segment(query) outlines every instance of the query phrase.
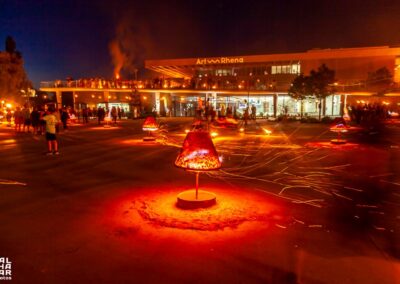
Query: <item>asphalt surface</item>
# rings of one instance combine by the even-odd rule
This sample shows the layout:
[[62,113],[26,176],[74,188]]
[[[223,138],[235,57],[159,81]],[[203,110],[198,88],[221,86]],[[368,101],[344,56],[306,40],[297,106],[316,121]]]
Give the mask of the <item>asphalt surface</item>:
[[242,132],[227,128],[213,128],[219,135],[213,139],[224,165],[220,171],[201,174],[200,185],[216,191],[218,203],[214,208],[195,211],[183,211],[173,206],[176,194],[194,185],[194,175],[173,166],[185,135],[185,129],[191,129],[192,118],[162,118],[157,143],[144,143],[140,120],[119,122],[117,127],[99,127],[94,121],[87,125],[72,125],[69,130],[58,135],[61,155],[45,156],[46,149],[44,136],[15,132],[4,125],[0,126],[0,255],[12,260],[12,283],[400,283],[400,161],[400,126],[391,124],[377,132],[355,130],[345,134],[346,144],[337,146],[329,141],[337,136],[324,124],[279,123],[262,121],[252,123]]

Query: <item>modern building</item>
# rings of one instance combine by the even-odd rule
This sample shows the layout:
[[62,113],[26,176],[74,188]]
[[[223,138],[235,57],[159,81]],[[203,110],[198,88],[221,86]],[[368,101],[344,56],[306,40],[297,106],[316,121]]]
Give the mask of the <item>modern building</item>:
[[[398,109],[400,101],[400,47],[379,46],[375,47],[333,49],[314,49],[300,53],[273,54],[223,57],[152,60],[145,60],[145,67],[155,73],[154,79],[139,81],[120,81],[90,80],[43,82],[40,90],[57,93],[57,102],[62,103],[64,97],[70,97],[75,107],[85,104],[90,106],[115,105],[130,109],[147,104],[155,108],[161,115],[186,116],[194,115],[196,109],[203,107],[207,102],[217,109],[232,107],[240,115],[247,106],[256,106],[258,116],[277,116],[281,114],[298,115],[300,111],[300,102],[288,96],[288,90],[294,78],[301,73],[307,74],[324,64],[329,68],[335,70],[336,80],[334,86],[336,93],[320,102],[312,97],[303,102],[304,113],[309,116],[317,116],[320,104],[324,116],[340,116],[347,104],[380,102]],[[384,82],[372,81],[368,75],[382,68],[387,69],[393,78],[382,78]],[[389,80],[392,84],[383,84]]]

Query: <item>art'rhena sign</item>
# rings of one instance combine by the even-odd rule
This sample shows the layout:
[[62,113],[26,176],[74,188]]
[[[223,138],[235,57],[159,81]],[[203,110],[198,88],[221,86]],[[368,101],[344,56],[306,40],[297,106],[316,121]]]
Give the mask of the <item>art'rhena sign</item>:
[[242,57],[222,57],[218,58],[198,58],[196,61],[196,65],[215,64],[225,64],[240,63],[244,63],[244,58]]

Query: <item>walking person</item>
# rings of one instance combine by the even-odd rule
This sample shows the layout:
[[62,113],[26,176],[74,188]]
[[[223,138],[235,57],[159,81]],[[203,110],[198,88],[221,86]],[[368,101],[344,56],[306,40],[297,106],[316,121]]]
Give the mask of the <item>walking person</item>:
[[251,115],[253,120],[256,120],[256,113],[257,109],[256,109],[255,105],[252,105],[251,110]]
[[27,127],[27,131],[29,134],[30,130],[29,131],[31,123],[30,115],[30,111],[26,104],[22,110],[22,114],[24,121],[23,126],[23,130],[21,131],[25,132],[25,128]]
[[83,124],[87,124],[88,122],[88,110],[89,109],[85,108],[83,109],[82,110]]
[[30,115],[31,122],[33,129],[33,133],[34,135],[38,134],[38,129],[40,121],[40,114],[37,107],[34,107],[34,108]]
[[118,124],[117,123],[117,109],[113,106],[111,110],[111,114],[114,125]]
[[123,119],[122,118],[122,112],[120,107],[118,105],[117,112],[119,120]]
[[64,108],[63,107],[61,114],[61,120],[63,125],[63,129],[64,131],[68,129],[67,122],[68,118],[69,120],[69,115],[66,109]]
[[243,117],[243,118],[245,126],[247,126],[247,123],[249,119],[249,109],[247,106],[244,112]]
[[104,117],[105,113],[104,114],[104,109],[101,107],[99,107],[97,113],[98,121],[98,125],[101,125],[101,123]]
[[14,113],[14,117],[15,129],[16,132],[21,132],[21,127],[24,122],[24,119],[23,114],[20,108],[21,107],[17,107]]
[[8,108],[7,111],[6,115],[7,125],[9,127],[11,127],[11,122],[12,116],[11,109]]
[[56,137],[56,128],[57,122],[58,124],[57,118],[54,114],[54,110],[55,111],[53,107],[50,107],[48,111],[49,113],[45,115],[42,119],[46,124],[45,129],[46,127],[46,139],[47,143],[48,151],[45,155],[59,155],[58,147],[58,143]]

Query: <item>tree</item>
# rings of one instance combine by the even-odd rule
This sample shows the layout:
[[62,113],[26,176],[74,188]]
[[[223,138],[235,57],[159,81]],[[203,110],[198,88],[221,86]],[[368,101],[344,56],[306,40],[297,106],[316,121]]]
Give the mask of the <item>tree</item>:
[[317,99],[318,99],[319,103],[318,107],[319,109],[319,120],[321,119],[322,103],[328,95],[332,95],[335,91],[334,85],[335,79],[335,71],[329,68],[324,64],[319,67],[317,71],[313,70],[310,73],[309,79],[310,81],[310,94]]
[[308,76],[304,76],[304,74],[302,73],[294,79],[288,91],[288,95],[297,100],[300,100],[300,112],[302,118],[303,116],[303,100],[307,98],[309,96],[310,86],[310,77]]
[[393,81],[393,76],[390,72],[386,67],[383,67],[373,72],[369,72],[368,75],[366,83],[370,86],[381,86],[381,87],[385,86],[389,86]]
[[22,96],[24,91],[26,95],[28,92],[28,88],[32,88],[32,84],[29,80],[24,69],[22,55],[16,49],[16,45],[14,40],[9,36],[6,40],[6,52],[0,52],[0,98],[9,100],[20,103],[23,103],[24,98]]
[[6,52],[8,52],[10,54],[14,54],[16,51],[16,43],[14,39],[10,36],[7,36],[6,39],[5,44],[5,48]]

